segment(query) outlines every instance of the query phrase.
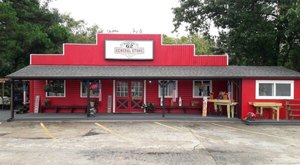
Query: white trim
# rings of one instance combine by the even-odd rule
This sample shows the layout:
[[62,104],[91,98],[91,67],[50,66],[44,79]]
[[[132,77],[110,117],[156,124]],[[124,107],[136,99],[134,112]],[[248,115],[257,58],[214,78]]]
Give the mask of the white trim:
[[[66,88],[66,80],[62,80],[64,81],[64,95],[62,96],[47,96],[47,92],[45,92],[45,97],[48,98],[65,98],[66,96],[66,91],[67,93]],[[46,85],[48,84],[48,80],[45,80],[46,82],[45,86]],[[50,78],[49,80],[51,80]]]
[[116,106],[115,102],[116,98],[114,97],[116,97],[115,92],[115,80],[113,80],[113,100],[112,98],[113,106],[113,113],[115,113],[115,104]]
[[229,61],[228,54],[226,53],[222,55],[210,55],[196,54],[196,48],[195,44],[164,44],[163,41],[163,34],[160,34],[161,38],[161,42],[160,45],[163,46],[193,46],[193,50],[194,48],[193,53],[194,51],[193,56],[218,56],[218,57],[222,56],[226,56],[227,60],[227,66],[229,65]]
[[[32,56],[44,56],[42,55],[49,56],[64,56],[65,54],[65,45],[89,45],[93,46],[98,45],[98,35],[107,35],[107,33],[96,33],[96,43],[94,44],[90,44],[72,43],[63,43],[63,53],[61,54],[30,54],[30,65],[32,65]],[[196,51],[195,44],[164,44],[163,41],[163,34],[157,34],[160,35],[161,41],[160,46],[193,46],[193,56],[218,56],[218,57],[222,56],[226,56],[227,58],[227,66],[229,65],[229,61],[228,54],[226,53],[223,55],[196,55],[195,52]],[[127,35],[146,35],[144,34],[124,34]],[[155,49],[155,43],[153,43],[153,49]],[[153,58],[155,57],[154,52],[153,50]],[[157,35],[155,34],[150,34],[153,35]],[[120,33],[121,34],[116,34],[118,35],[122,34]],[[112,35],[111,33],[110,35]]]
[[229,58],[227,53],[225,53],[227,60],[227,67],[229,64]]
[[[82,79],[80,82],[80,98],[87,98],[87,96],[83,96],[82,93]],[[90,98],[99,98],[100,94],[97,95],[99,96],[90,96]],[[101,84],[101,80],[98,81],[99,85]]]
[[[144,80],[144,103],[145,105],[147,101],[146,100],[146,88],[147,80]],[[144,113],[146,113],[146,110],[144,108]]]
[[209,81],[210,83],[210,91],[208,92],[212,92],[213,91],[212,88],[213,90],[212,85],[212,80],[193,80],[192,84],[193,82],[192,86],[194,87],[192,88],[193,92],[192,90],[193,96],[193,98],[202,98],[207,96],[196,96],[195,93],[195,89],[194,91],[195,85],[195,81]]
[[98,33],[94,34],[96,35],[96,43],[94,44],[87,44],[81,43],[83,44],[79,43],[63,43],[63,53],[61,54],[30,54],[30,65],[32,65],[32,56],[44,56],[42,55],[49,56],[64,56],[65,54],[65,45],[89,45],[93,46],[98,45],[98,34],[102,35],[101,34],[103,33]]
[[[290,99],[294,99],[294,80],[256,80],[255,89],[255,95],[256,99],[272,99],[277,100]],[[273,84],[273,96],[259,96],[259,84],[261,83],[266,83]],[[290,84],[291,88],[290,90],[291,96],[276,96],[276,84]]]
[[[162,80],[158,80],[158,99],[159,98],[163,97],[161,95],[161,89],[160,91],[161,88],[159,84],[159,81],[163,81]],[[176,91],[175,96],[177,100],[178,97],[178,80],[174,80],[176,84]],[[165,98],[172,98],[172,96],[165,96]]]

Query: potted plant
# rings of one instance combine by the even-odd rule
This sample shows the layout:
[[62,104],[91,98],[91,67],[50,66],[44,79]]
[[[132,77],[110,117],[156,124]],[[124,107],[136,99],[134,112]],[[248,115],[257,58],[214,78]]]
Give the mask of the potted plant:
[[44,101],[44,105],[45,107],[49,106],[50,102],[50,100],[49,99],[45,99]]
[[50,92],[50,85],[48,84],[46,84],[44,88],[45,93],[46,92]]
[[154,111],[154,107],[152,103],[148,103],[150,104],[143,104],[142,108],[144,109],[146,113],[153,113]]

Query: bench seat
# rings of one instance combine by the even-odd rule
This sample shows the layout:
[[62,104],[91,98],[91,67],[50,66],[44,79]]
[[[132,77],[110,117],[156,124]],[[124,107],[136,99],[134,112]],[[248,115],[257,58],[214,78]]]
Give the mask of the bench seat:
[[54,106],[41,106],[41,113],[42,113],[47,109],[54,109],[56,113],[60,113],[58,112],[62,109],[70,109],[72,114],[73,112],[74,114],[74,110],[79,109],[84,109],[86,112],[87,106],[75,105],[56,105]]
[[[187,110],[194,109],[201,111],[202,109],[202,107],[200,106],[164,106],[164,108],[169,111],[167,112],[170,113],[170,110],[179,109],[183,110],[183,111],[185,114]],[[155,113],[156,109],[161,109],[162,111],[163,107],[163,106],[154,106],[154,111]]]

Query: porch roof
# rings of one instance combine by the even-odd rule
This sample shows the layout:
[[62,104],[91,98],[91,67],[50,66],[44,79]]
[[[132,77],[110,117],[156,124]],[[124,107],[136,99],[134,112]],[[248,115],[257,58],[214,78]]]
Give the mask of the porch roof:
[[177,66],[85,66],[63,65],[29,65],[13,73],[6,76],[7,78],[16,79],[25,79],[29,80],[44,79],[219,79],[258,78],[281,78],[285,79],[287,78],[300,79],[300,73],[280,66],[222,66],[205,67]]

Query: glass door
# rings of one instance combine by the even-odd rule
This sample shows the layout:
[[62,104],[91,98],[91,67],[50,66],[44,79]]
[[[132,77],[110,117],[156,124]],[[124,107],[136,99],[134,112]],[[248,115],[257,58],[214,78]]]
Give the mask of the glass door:
[[143,104],[143,93],[144,95],[143,81],[137,80],[139,81],[134,80],[130,81],[126,80],[119,80],[121,81],[116,81],[115,92],[116,90],[116,113],[126,113],[143,112],[143,109],[141,108]]

